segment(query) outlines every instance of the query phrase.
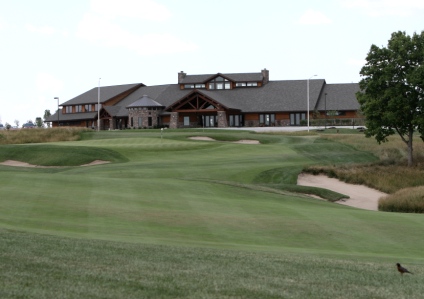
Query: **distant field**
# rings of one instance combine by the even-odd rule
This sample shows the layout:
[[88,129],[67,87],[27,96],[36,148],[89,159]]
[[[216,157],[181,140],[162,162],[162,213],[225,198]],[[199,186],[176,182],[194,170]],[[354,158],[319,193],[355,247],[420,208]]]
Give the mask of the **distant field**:
[[[310,165],[342,165],[378,161],[374,155],[334,141],[322,139],[317,135],[298,136],[257,134],[247,132],[195,130],[167,130],[161,135],[159,130],[134,131],[86,132],[79,141],[0,146],[0,161],[12,158],[34,164],[64,166],[60,168],[18,168],[0,165],[0,263],[1,267],[0,298],[26,297],[31,298],[47,297],[136,298],[144,297],[179,298],[401,298],[402,290],[406,291],[409,298],[418,298],[424,290],[419,278],[422,274],[424,239],[424,219],[421,215],[364,211],[314,199],[303,194],[322,194],[329,199],[343,195],[314,188],[296,186],[296,178],[302,169]],[[401,278],[393,264],[397,262],[405,263],[416,272],[415,276]],[[110,164],[87,167],[75,166],[75,159],[84,160],[110,160]],[[260,140],[260,145],[231,143],[242,138]],[[219,141],[193,141],[190,136],[208,136]],[[43,277],[38,285],[33,277]]]

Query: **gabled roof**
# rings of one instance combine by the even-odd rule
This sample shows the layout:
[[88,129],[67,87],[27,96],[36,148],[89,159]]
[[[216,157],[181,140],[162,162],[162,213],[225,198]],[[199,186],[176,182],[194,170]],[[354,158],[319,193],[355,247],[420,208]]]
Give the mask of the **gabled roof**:
[[[182,89],[179,84],[174,84],[151,86],[141,86],[125,97],[114,106],[102,106],[109,115],[117,117],[128,117],[128,107],[151,105],[169,107],[185,98],[190,94],[196,92],[218,103],[226,109],[239,111],[243,113],[272,113],[284,111],[289,112],[305,112],[307,108],[307,80],[283,80],[279,81],[271,81],[261,87],[246,87],[229,90]],[[309,83],[309,106],[311,111],[315,109],[324,110],[325,93],[327,93],[327,110],[359,110],[359,104],[354,94],[360,89],[358,84],[328,84],[322,79],[311,79]],[[64,114],[60,113],[60,121],[93,119],[97,117],[97,112]],[[88,101],[92,101],[86,94],[91,92],[95,99],[94,103],[97,103],[97,89],[95,88],[67,102],[68,105],[85,104],[82,100],[86,97]],[[110,95],[115,95],[124,90],[128,90],[138,84],[109,86]],[[255,74],[243,74],[247,76],[228,75],[238,79],[254,78]],[[57,114],[50,116],[47,121],[57,121]],[[149,98],[148,102],[142,99],[145,95]],[[108,88],[103,86],[105,95]]]
[[[110,86],[104,86],[100,87],[100,99],[100,103],[103,103],[110,99],[119,95],[139,85],[140,87],[145,85],[141,83],[137,83],[133,84],[120,85]],[[98,103],[98,94],[99,88],[96,87],[76,97],[61,104],[61,106],[76,105],[95,103]]]
[[118,106],[103,106],[102,108],[111,116],[116,116],[120,109],[120,107]]
[[261,72],[257,73],[239,73],[225,74],[221,73],[213,74],[191,75],[187,75],[183,78],[181,79],[179,83],[182,84],[201,84],[206,83],[211,80],[218,76],[221,76],[230,80],[230,81],[237,82],[258,82],[263,80],[263,76]]
[[235,73],[233,74],[225,74],[225,76],[233,81],[238,82],[258,82],[263,80],[263,77],[262,73]]
[[[272,81],[260,88],[255,87],[249,88],[237,88],[230,90],[202,90],[207,96],[219,102],[229,108],[234,109],[238,109],[244,112],[264,112],[287,111],[294,112],[307,110],[307,80],[285,80],[283,81]],[[314,107],[319,98],[321,92],[325,83],[325,79],[309,80],[310,98],[310,107]]]
[[144,86],[138,89],[125,98],[120,102],[116,105],[119,105],[120,109],[119,113],[116,115],[119,117],[124,117],[128,116],[128,110],[126,107],[137,101],[139,99],[144,95],[146,95],[160,104],[164,106],[170,105],[178,95],[191,92],[186,90],[180,90],[179,85],[177,84],[170,84],[168,85]]
[[144,107],[164,107],[163,105],[155,101],[146,95],[143,95],[140,99],[133,103],[127,106],[127,108]]
[[[356,93],[360,91],[359,83],[347,83],[345,84],[326,84],[320,96],[318,104],[316,108],[318,110],[344,110],[359,110],[360,105],[356,97]],[[327,94],[327,96],[324,95]]]
[[183,95],[183,97],[179,99],[178,99],[170,105],[168,105],[166,111],[170,111],[176,107],[180,106],[181,104],[186,102],[193,94],[203,95],[203,97],[207,99],[207,101],[214,105],[214,106],[218,106],[222,107],[227,110],[231,108],[226,106],[224,103],[225,103],[225,99],[224,98],[220,98],[217,94],[210,93],[206,90],[201,90],[195,89],[193,90],[187,94]]
[[[63,114],[61,109],[60,111],[59,120],[61,122],[62,122],[78,120],[90,120],[97,119],[97,112],[93,112],[75,113],[69,113]],[[57,122],[58,120],[57,112],[52,115],[51,115],[47,118],[46,118],[44,122]]]

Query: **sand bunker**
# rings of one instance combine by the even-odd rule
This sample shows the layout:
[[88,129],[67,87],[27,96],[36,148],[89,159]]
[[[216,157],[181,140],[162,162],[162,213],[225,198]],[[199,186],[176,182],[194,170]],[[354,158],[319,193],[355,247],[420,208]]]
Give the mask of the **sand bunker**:
[[[257,140],[238,140],[231,143],[248,144],[259,144],[261,143]],[[215,139],[208,137],[202,136],[198,136],[196,137],[190,137],[188,138],[194,140],[211,141],[216,141]]]
[[330,190],[346,195],[350,197],[349,199],[345,199],[335,202],[337,203],[363,209],[377,211],[378,209],[378,202],[379,198],[387,195],[387,194],[377,190],[361,185],[348,184],[337,179],[328,177],[323,175],[300,174],[298,178],[298,185],[324,188]]
[[[29,164],[29,163],[12,160],[7,160],[3,162],[0,162],[0,165],[10,166],[21,167],[25,167],[44,168],[53,168],[64,167],[62,166],[45,166]],[[110,161],[96,160],[92,162],[87,164],[79,165],[82,166],[90,166],[103,164],[110,163]]]

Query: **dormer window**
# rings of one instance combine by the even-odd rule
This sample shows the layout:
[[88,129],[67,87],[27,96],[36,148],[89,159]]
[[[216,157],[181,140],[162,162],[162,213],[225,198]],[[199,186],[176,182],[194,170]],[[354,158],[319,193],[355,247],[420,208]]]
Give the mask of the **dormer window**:
[[214,79],[208,82],[208,89],[211,90],[227,89],[231,89],[231,82],[228,80],[222,77],[219,76]]
[[185,84],[184,87],[184,89],[195,89],[193,88],[200,89],[204,89],[206,87],[205,84]]
[[258,85],[258,83],[256,82],[237,82],[236,85],[236,87],[257,87]]

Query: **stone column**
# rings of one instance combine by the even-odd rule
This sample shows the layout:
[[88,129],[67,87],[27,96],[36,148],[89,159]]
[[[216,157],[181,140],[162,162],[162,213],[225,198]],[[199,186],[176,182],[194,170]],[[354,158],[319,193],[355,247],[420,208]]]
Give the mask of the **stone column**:
[[171,112],[170,118],[170,122],[169,127],[170,129],[174,129],[178,128],[178,123],[179,113],[177,112]]
[[218,127],[221,128],[228,127],[228,124],[226,116],[226,112],[224,111],[219,111],[217,112],[218,122]]

